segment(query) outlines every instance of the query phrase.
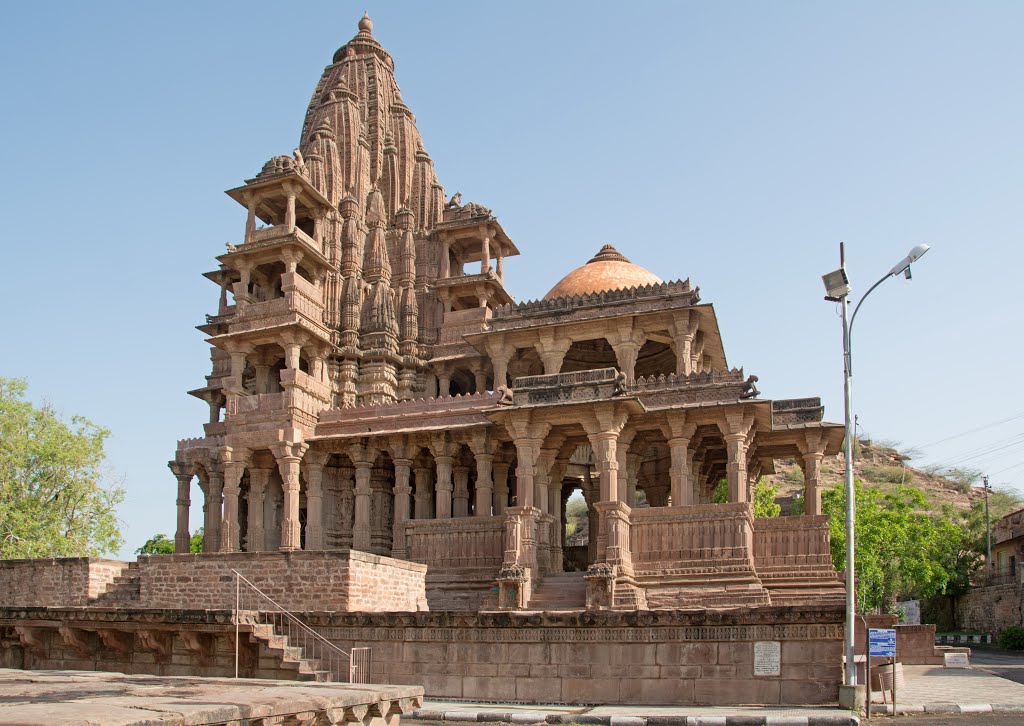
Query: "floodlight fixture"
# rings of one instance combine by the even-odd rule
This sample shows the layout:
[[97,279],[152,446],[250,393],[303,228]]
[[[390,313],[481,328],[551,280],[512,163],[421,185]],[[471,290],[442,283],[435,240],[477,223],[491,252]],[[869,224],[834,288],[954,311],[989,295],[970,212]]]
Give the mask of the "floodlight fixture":
[[838,301],[849,294],[850,290],[849,279],[844,267],[822,276],[823,283],[826,289],[826,295],[825,299],[831,301]]

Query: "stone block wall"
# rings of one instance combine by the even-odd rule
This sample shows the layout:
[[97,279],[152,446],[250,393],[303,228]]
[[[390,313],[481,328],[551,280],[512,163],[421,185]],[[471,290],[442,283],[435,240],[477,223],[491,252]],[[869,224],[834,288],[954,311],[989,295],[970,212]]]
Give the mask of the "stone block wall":
[[[789,705],[835,703],[839,691],[843,610],[805,607],[770,607],[716,611],[536,613],[370,613],[300,612],[303,621],[344,649],[370,647],[373,682],[424,686],[428,697],[535,703],[724,705],[737,704]],[[130,609],[0,608],[0,647],[12,668],[100,670],[167,675],[229,676],[234,673],[234,631],[230,611]],[[244,677],[297,679],[298,669],[273,650],[243,632],[240,672]],[[758,641],[778,641],[780,654],[778,675],[755,675],[754,650]]]
[[427,566],[356,551],[333,551],[182,554],[143,556],[139,558],[140,606],[150,608],[229,609],[235,605],[235,569],[284,609],[298,612],[311,610],[378,611],[413,611],[426,608],[424,579]]
[[1018,583],[987,587],[975,588],[956,598],[955,616],[958,629],[996,635],[1010,626],[1021,626],[1024,609],[1024,592]]
[[[33,608],[15,613],[0,607],[0,666],[23,669],[100,671],[171,676],[232,677],[235,671],[235,635],[230,612],[148,611],[144,613],[119,611],[105,612]],[[243,633],[239,647],[239,673],[242,677],[295,680],[299,674],[296,665],[284,661],[263,643]]]
[[0,606],[78,606],[85,605],[107,590],[114,578],[122,573],[128,566],[126,562],[99,558],[39,558],[41,559],[0,560]]
[[[635,613],[597,612],[574,614],[451,613],[389,614],[351,616],[306,614],[307,621],[342,648],[367,646],[371,649],[374,680],[382,682],[423,685],[428,697],[535,703],[720,705],[760,703],[769,705],[834,703],[841,679],[842,611],[783,607],[698,612],[676,611]],[[754,676],[754,642],[780,641],[782,670],[778,676]]]

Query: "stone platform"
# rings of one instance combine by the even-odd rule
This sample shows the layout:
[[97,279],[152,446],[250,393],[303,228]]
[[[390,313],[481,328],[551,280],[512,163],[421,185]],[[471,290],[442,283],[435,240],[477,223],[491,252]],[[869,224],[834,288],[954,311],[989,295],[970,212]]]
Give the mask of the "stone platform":
[[398,726],[401,715],[409,713],[422,704],[423,688],[411,686],[329,684],[303,684],[268,680],[166,677],[71,671],[32,671],[0,669],[0,726],[91,726],[120,726],[169,724],[296,723],[340,724],[361,723],[367,726]]

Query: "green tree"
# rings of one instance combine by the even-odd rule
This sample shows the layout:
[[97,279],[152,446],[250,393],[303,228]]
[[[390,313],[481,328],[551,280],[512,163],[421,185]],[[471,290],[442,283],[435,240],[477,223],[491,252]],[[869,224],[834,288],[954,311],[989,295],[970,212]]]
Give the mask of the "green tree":
[[[162,533],[158,533],[145,542],[140,548],[136,550],[136,554],[173,554],[175,550],[175,541]],[[199,528],[190,538],[190,553],[202,553],[202,544],[204,528]]]
[[716,504],[723,504],[728,502],[728,483],[726,479],[721,479],[717,483],[713,493],[712,501]]
[[777,488],[767,483],[762,476],[756,483],[753,491],[754,513],[754,517],[778,517],[781,512],[781,506],[776,503],[775,499],[777,492]]
[[123,486],[103,486],[104,444],[110,432],[77,415],[66,424],[50,405],[35,406],[25,398],[26,384],[23,380],[0,378],[0,558],[94,556],[115,552],[123,542],[115,509],[124,499]]
[[[911,487],[897,486],[893,492],[884,493],[876,489],[863,487],[859,479],[855,484],[856,512],[855,544],[856,550],[857,600],[865,610],[880,607],[892,608],[899,596],[911,595],[925,598],[944,593],[953,575],[951,567],[964,544],[964,528],[946,518],[929,514],[923,492]],[[833,561],[837,569],[845,569],[845,491],[841,483],[823,493],[823,512],[831,515],[830,528]]]
[[174,554],[175,542],[162,533],[158,533],[145,542],[140,548],[136,550],[136,554]]

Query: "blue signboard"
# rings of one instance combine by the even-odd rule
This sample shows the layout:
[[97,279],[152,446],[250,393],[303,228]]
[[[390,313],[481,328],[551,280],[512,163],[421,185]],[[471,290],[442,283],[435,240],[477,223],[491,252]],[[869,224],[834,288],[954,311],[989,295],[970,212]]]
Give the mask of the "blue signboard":
[[880,657],[896,657],[896,633],[895,629],[875,629],[873,628],[868,630],[869,636],[869,655]]

